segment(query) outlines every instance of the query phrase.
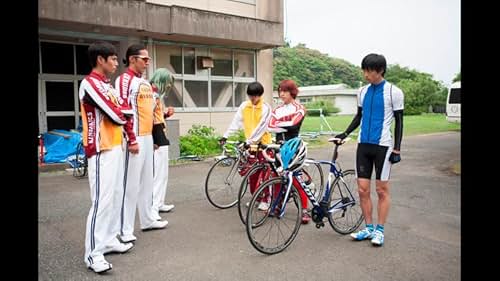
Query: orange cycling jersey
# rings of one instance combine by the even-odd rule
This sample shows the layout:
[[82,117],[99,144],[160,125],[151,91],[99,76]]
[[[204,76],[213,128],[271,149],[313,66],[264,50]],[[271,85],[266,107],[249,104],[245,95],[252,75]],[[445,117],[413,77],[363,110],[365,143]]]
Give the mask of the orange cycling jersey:
[[116,80],[116,86],[123,101],[123,106],[126,107],[132,108],[134,112],[134,116],[127,123],[125,127],[129,143],[135,143],[135,136],[140,136],[151,135],[153,124],[153,110],[155,105],[152,88],[149,82],[141,77],[140,75],[129,68],[126,72],[119,76]]
[[122,141],[122,125],[126,124],[126,119],[121,110],[116,93],[109,80],[103,75],[93,71],[82,80],[79,91],[79,98],[81,102],[81,107],[83,131],[83,142],[87,157],[91,157],[101,151],[109,150],[116,146],[121,145]]

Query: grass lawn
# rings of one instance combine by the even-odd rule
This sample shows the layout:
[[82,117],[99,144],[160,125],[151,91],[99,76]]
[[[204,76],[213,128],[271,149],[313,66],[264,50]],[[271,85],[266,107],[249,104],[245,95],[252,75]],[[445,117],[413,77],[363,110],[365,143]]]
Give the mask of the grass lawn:
[[[460,131],[461,128],[459,123],[451,123],[446,120],[446,114],[441,114],[430,113],[428,114],[405,116],[403,118],[403,132],[404,136],[408,136],[415,135],[433,133],[451,131]],[[313,116],[306,116],[301,127],[301,133],[312,132],[319,132],[322,124],[323,126],[323,131],[329,131],[329,129],[325,122],[319,117]],[[345,130],[352,121],[353,115],[340,115],[338,116],[330,116],[326,117],[327,121],[334,132],[339,133]],[[316,141],[312,138],[310,144],[313,145],[321,145],[326,144],[326,138],[322,138]],[[359,126],[350,136],[354,138],[356,137],[359,130]],[[392,128],[391,130],[392,134],[394,132]]]

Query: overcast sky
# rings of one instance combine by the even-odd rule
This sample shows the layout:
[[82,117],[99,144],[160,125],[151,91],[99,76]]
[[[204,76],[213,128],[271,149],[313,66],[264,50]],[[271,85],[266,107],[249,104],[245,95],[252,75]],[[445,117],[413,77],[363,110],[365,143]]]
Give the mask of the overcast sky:
[[461,62],[460,57],[461,47],[460,26],[461,22],[460,8],[460,0],[306,0],[284,0],[285,8],[284,14],[285,18],[285,38],[290,41],[292,46],[303,43],[309,48],[316,49],[331,56],[344,59],[360,67],[362,58],[372,52],[382,54],[386,57],[388,64],[398,64],[420,71],[432,74],[436,80],[440,80],[446,85],[450,85],[452,80],[460,70]]

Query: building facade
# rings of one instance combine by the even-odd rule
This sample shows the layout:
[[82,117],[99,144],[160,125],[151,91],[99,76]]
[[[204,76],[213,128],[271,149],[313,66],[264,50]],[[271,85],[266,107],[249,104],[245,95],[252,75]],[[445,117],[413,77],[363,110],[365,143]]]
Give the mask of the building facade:
[[[39,129],[41,133],[55,129],[73,129],[78,127],[80,118],[78,91],[80,81],[91,71],[86,52],[89,44],[98,41],[106,41],[115,45],[119,51],[119,62],[124,58],[128,46],[134,43],[142,43],[147,46],[152,60],[146,74],[146,78],[157,68],[168,68],[175,76],[175,86],[169,93],[167,104],[175,107],[174,119],[179,119],[180,134],[185,134],[193,124],[213,126],[220,135],[226,129],[240,103],[246,99],[246,86],[253,81],[260,81],[265,87],[264,100],[272,103],[272,47],[283,46],[283,0],[70,0],[39,0],[39,73],[38,77],[39,113]],[[125,66],[121,64],[113,80],[124,70]]]
[[[334,84],[332,85],[325,85],[311,86],[299,87],[299,93],[296,99],[307,107],[307,104],[319,100],[327,100],[332,101],[335,106],[341,110],[336,114],[345,115],[352,115],[357,113],[357,95],[361,89],[353,89],[344,84]],[[279,95],[275,90],[273,93],[273,98],[275,103],[279,103]]]

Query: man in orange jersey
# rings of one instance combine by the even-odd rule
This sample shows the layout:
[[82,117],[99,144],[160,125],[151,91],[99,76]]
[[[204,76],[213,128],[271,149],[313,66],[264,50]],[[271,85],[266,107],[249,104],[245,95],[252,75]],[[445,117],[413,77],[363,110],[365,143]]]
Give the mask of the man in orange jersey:
[[79,90],[79,97],[81,104],[83,131],[83,142],[88,162],[88,171],[92,205],[89,212],[86,225],[85,254],[84,258],[86,265],[96,273],[101,273],[112,269],[112,264],[105,261],[104,254],[111,252],[125,252],[134,247],[132,243],[123,244],[119,242],[113,230],[114,226],[113,222],[119,218],[118,208],[114,204],[114,198],[121,189],[123,178],[121,173],[123,165],[122,132],[122,127],[126,122],[126,118],[122,112],[114,89],[110,83],[109,76],[116,71],[117,63],[117,53],[115,47],[108,43],[97,43],[89,46],[88,52],[92,70],[82,81]]
[[127,70],[116,79],[115,84],[123,103],[124,107],[132,108],[134,114],[124,127],[126,132],[128,143],[125,155],[125,178],[124,182],[119,235],[122,242],[131,242],[137,239],[134,235],[135,211],[139,209],[140,226],[142,230],[165,228],[169,221],[158,221],[152,210],[153,186],[153,140],[152,136],[153,122],[153,111],[155,104],[152,88],[149,82],[141,77],[149,64],[150,57],[146,48],[143,44],[133,44],[127,49],[125,61]]

